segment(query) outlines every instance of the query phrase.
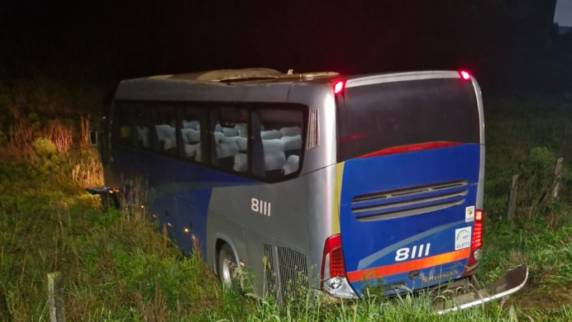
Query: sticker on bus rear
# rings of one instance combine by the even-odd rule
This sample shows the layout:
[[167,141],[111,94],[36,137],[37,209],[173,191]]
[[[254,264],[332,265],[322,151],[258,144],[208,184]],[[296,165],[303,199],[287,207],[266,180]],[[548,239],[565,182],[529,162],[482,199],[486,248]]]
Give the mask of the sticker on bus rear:
[[474,221],[475,207],[476,206],[470,206],[465,208],[465,222],[472,222]]
[[463,249],[466,248],[470,247],[471,243],[471,227],[463,227],[465,228],[460,228],[455,230],[455,250]]

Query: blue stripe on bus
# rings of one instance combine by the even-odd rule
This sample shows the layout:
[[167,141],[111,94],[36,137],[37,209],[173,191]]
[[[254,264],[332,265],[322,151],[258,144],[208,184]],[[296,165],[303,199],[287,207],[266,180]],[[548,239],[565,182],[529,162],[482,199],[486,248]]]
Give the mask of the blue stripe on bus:
[[[117,149],[114,154],[114,168],[122,169],[124,178],[130,178],[143,175],[147,178],[150,189],[149,194],[149,208],[152,213],[157,214],[161,225],[167,225],[170,237],[174,240],[185,254],[191,254],[193,245],[191,237],[192,233],[198,239],[201,253],[206,255],[206,240],[207,218],[211,196],[214,188],[255,184],[256,180],[209,168],[202,165],[171,158],[150,152],[131,150],[123,150]],[[186,227],[191,231],[187,234],[182,230]]]
[[[396,249],[404,247],[417,247],[431,243],[429,256],[455,251],[455,229],[472,226],[471,222],[465,223],[465,207],[475,205],[478,179],[480,146],[476,144],[464,144],[458,146],[375,157],[346,160],[344,168],[340,207],[340,225],[346,270],[349,272],[398,263],[396,259]],[[455,188],[445,193],[467,191],[466,195],[459,198],[451,198],[456,202],[445,208],[431,212],[384,219],[385,208],[381,208],[376,216],[374,211],[355,212],[364,206],[385,206],[388,202],[381,197],[377,200],[371,194],[442,184],[451,182],[467,182],[461,189]],[[404,287],[412,289],[422,286],[428,286],[440,283],[445,279],[456,279],[462,275],[466,259],[457,262],[420,270],[418,274],[426,280],[421,284],[421,277],[411,278],[406,274],[399,274],[382,278],[383,285],[403,283]],[[372,285],[375,281],[350,283],[360,295],[364,285]],[[424,197],[434,197],[435,193],[417,194],[411,200],[416,202]],[[409,199],[399,196],[392,201],[405,203]],[[431,203],[418,203],[410,207],[413,210]],[[446,227],[446,229],[423,234],[436,227]],[[410,210],[402,204],[397,204],[396,210]],[[368,221],[363,221],[369,217],[359,217],[363,214],[375,219]],[[367,196],[361,198],[364,202],[355,196]],[[444,198],[444,203],[451,200]]]

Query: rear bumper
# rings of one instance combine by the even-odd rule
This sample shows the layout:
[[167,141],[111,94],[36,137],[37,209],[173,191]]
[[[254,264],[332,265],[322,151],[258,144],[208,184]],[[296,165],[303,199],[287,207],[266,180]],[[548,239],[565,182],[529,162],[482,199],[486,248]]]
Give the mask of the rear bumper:
[[[434,307],[438,314],[443,314],[469,308],[489,302],[512,294],[520,290],[526,284],[528,277],[528,269],[526,265],[522,265],[512,270],[508,271],[505,275],[489,286],[484,288],[479,288],[467,280],[463,280],[458,283],[454,283],[450,285],[445,289],[438,292],[440,293],[436,298]],[[456,295],[460,292],[460,295]]]

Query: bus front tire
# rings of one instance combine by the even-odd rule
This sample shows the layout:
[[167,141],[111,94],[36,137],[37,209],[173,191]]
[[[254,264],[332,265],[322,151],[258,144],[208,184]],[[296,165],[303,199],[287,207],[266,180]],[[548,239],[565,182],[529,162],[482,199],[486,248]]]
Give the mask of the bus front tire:
[[228,244],[223,244],[220,249],[218,253],[217,268],[217,272],[220,280],[224,288],[231,289],[238,289],[238,282],[236,279],[236,273],[238,266],[236,259],[232,250]]

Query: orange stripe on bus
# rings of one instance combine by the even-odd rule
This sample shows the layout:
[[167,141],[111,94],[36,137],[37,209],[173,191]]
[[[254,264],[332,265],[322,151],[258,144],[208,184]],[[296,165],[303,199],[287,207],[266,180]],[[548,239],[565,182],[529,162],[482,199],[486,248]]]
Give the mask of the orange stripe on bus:
[[455,251],[424,258],[373,268],[349,272],[346,274],[350,282],[379,278],[386,276],[394,275],[411,271],[423,269],[453,262],[468,258],[470,254],[470,248],[467,248]]

